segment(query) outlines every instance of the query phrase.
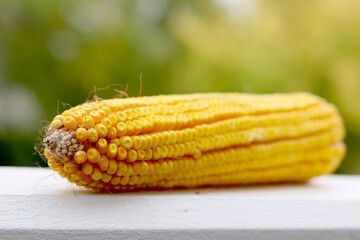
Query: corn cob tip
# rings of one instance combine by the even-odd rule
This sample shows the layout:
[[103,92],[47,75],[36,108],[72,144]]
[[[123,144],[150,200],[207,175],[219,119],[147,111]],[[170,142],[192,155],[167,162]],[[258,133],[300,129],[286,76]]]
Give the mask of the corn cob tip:
[[85,144],[78,141],[75,137],[75,132],[73,131],[69,131],[64,128],[56,129],[48,128],[46,131],[46,136],[43,140],[43,143],[47,152],[48,152],[52,155],[58,159],[62,159],[66,157],[71,157],[78,151],[83,150],[86,146]]

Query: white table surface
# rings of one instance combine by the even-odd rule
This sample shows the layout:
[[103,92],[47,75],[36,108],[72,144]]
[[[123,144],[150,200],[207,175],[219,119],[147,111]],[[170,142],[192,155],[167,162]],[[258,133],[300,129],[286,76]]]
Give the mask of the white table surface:
[[69,183],[47,168],[0,167],[0,239],[159,239],[257,239],[261,240],[266,239],[360,239],[360,176],[334,175],[318,177],[303,185],[274,185],[250,187],[206,189],[109,194],[95,194]]

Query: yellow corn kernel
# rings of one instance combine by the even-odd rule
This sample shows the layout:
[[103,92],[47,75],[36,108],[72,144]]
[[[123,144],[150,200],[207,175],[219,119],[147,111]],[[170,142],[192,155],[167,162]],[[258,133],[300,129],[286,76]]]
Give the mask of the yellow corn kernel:
[[150,127],[149,121],[145,118],[140,118],[139,121],[142,127],[142,132],[148,132]]
[[127,130],[127,134],[131,135],[134,134],[135,130],[135,126],[133,122],[129,121],[125,122]]
[[109,158],[114,158],[116,157],[118,152],[118,147],[114,144],[113,143],[109,144],[109,145],[106,153]]
[[93,168],[94,169],[92,164],[87,162],[83,164],[82,167],[82,172],[87,175],[89,175],[93,172]]
[[135,175],[139,175],[139,174],[141,170],[141,165],[142,167],[141,162],[137,161],[139,162],[135,162],[133,165],[133,174]]
[[86,162],[87,158],[87,153],[85,151],[79,150],[81,151],[77,151],[74,155],[74,160],[77,164],[81,164],[85,162]]
[[138,119],[140,117],[139,113],[139,109],[135,109],[137,108],[133,109],[132,108],[133,113],[133,117],[134,119]]
[[95,124],[99,122],[100,122],[101,118],[101,116],[99,112],[100,111],[92,111],[92,113],[91,111],[89,115],[92,117],[93,121],[94,119]]
[[134,119],[133,117],[133,113],[131,109],[127,110],[124,110],[124,113],[126,117],[126,120],[130,121]]
[[111,112],[111,111],[110,107],[104,105],[100,108],[102,109],[100,110],[105,112],[105,116],[110,114]]
[[110,139],[114,139],[117,138],[118,133],[117,132],[116,128],[115,127],[111,127],[109,131],[108,130],[108,135],[106,136]]
[[137,159],[137,152],[134,150],[132,149],[128,151],[127,157],[127,161],[132,162],[136,161]]
[[100,121],[102,125],[103,124],[109,131],[113,126],[113,122],[108,118],[104,118]]
[[120,177],[113,177],[111,180],[111,184],[114,185],[118,185],[120,183],[121,179]]
[[123,178],[122,176],[120,183],[121,185],[125,185],[129,183],[129,176],[124,176]]
[[116,139],[112,139],[111,138],[110,143],[112,143],[119,147],[120,145],[120,139],[118,138],[114,138]]
[[127,184],[131,185],[135,185],[137,181],[137,176],[131,176],[129,179],[129,183]]
[[84,128],[78,128],[75,133],[75,136],[77,140],[81,142],[85,142],[88,139],[89,135],[88,131]]
[[52,154],[48,151],[49,150],[45,148],[44,150],[44,154],[47,159],[52,159]]
[[82,114],[78,111],[76,111],[72,113],[72,115],[77,123],[80,124],[84,123],[83,122],[83,118],[82,120],[83,117]]
[[139,136],[133,135],[135,136],[131,136],[132,142],[132,147],[137,150],[140,149],[141,149],[141,142],[142,144],[141,140],[141,136]]
[[158,159],[162,156],[161,149],[160,147],[156,147],[153,151],[153,159]]
[[95,122],[93,118],[91,116],[87,115],[83,117],[83,122],[84,128],[89,129],[89,128],[93,128],[95,126]]
[[142,132],[142,125],[140,121],[138,120],[134,120],[133,122],[134,126],[134,130],[133,134],[138,134]]
[[119,121],[121,122],[125,122],[127,118],[126,119],[126,114],[123,112],[118,112],[117,115]]
[[88,131],[89,138],[88,136],[89,142],[97,142],[97,141],[99,137],[97,132],[94,128],[90,128]]
[[150,135],[145,135],[144,138],[144,143],[142,147],[145,149],[147,149],[151,148],[152,144],[152,139]]
[[96,147],[100,153],[101,154],[105,154],[107,152],[108,146],[107,140],[103,138],[100,138],[96,143]]
[[54,117],[53,121],[58,120],[63,121],[64,117],[65,116],[59,115],[58,115]]
[[158,146],[162,146],[164,143],[165,137],[164,139],[164,134],[165,133],[161,132],[156,134],[158,137],[159,141],[158,142]]
[[145,152],[145,150],[141,149],[139,150],[137,150],[137,160],[144,160],[146,155]]
[[72,174],[71,175],[71,179],[77,181],[84,178],[84,176],[82,172],[78,171]]
[[111,121],[112,122],[112,126],[116,126],[116,125],[118,122],[118,118],[116,114],[111,114],[109,115],[108,116],[108,117]]
[[67,116],[63,121],[64,126],[69,130],[73,130],[73,131],[77,129],[77,125],[78,126],[76,121],[75,120],[72,116]]
[[96,163],[100,160],[100,155],[99,151],[95,148],[92,147],[87,150],[87,158],[89,162]]
[[92,179],[96,181],[101,179],[102,177],[102,173],[98,168],[94,168],[94,169],[91,175],[90,175]]
[[144,162],[141,162],[140,172],[139,173],[140,175],[144,175],[148,173],[149,165],[147,162],[143,161]]
[[102,178],[101,179],[104,183],[108,183],[110,181],[112,177],[112,175],[106,174],[104,174],[106,173],[102,174]]
[[65,110],[62,114],[63,117],[73,116],[72,115],[71,111],[67,110]]
[[63,165],[63,164],[52,158],[48,158],[48,161],[47,162],[49,166],[53,171],[57,171],[58,172],[62,171]]
[[159,144],[159,136],[157,134],[153,134],[151,135],[152,141],[151,149],[152,148],[154,148],[158,146]]
[[72,162],[66,162],[63,166],[63,170],[67,173],[73,173],[78,169],[78,165]]
[[105,125],[101,123],[99,123],[95,125],[95,129],[100,137],[106,137],[108,133],[108,131]]
[[161,146],[161,153],[160,158],[164,158],[168,156],[168,151],[169,153],[168,148],[166,145],[162,145],[164,146]]
[[118,162],[118,165],[116,175],[119,176],[123,176],[127,171],[127,165],[123,162]]
[[174,157],[175,156],[174,153],[175,149],[174,151],[174,146],[173,145],[169,145],[168,148],[168,157]]
[[78,112],[83,116],[84,116],[88,113],[83,109],[78,109]]
[[175,144],[177,141],[177,135],[175,131],[169,131],[169,144]]
[[153,124],[155,124],[151,117],[146,117],[145,120],[147,121],[148,125],[148,127],[146,131],[149,132],[154,131],[155,125]]
[[171,140],[170,137],[170,133],[168,132],[164,132],[162,138],[163,136],[163,143],[161,144],[169,145]]
[[123,122],[119,122],[116,127],[117,131],[118,138],[119,137],[124,136],[127,132],[127,127],[125,123]]
[[62,121],[60,120],[55,120],[50,124],[50,128],[53,129],[58,129],[62,127],[63,125]]
[[146,149],[145,152],[145,160],[149,160],[152,159],[153,155],[153,150],[151,149]]
[[122,147],[118,147],[117,158],[119,160],[125,160],[127,157],[127,151],[126,149]]
[[131,149],[131,148],[133,144],[131,137],[127,136],[122,137],[120,139],[120,143],[123,148],[127,149]]
[[111,175],[115,173],[116,173],[118,165],[117,161],[113,159],[110,159],[109,162],[109,166],[107,172],[107,173]]
[[102,155],[101,154],[100,159],[98,163],[99,166],[101,171],[106,172],[109,166],[109,160],[107,156],[106,155]]

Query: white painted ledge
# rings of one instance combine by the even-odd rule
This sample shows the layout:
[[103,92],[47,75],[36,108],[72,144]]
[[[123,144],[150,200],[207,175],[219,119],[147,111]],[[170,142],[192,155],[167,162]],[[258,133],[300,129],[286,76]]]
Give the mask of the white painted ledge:
[[327,239],[360,239],[360,176],[325,176],[314,179],[306,185],[283,185],[217,189],[185,190],[162,192],[151,192],[129,193],[112,195],[106,194],[96,195],[69,184],[48,169],[0,167],[0,239],[161,239],[246,239],[266,240],[271,239],[281,240],[286,239]]

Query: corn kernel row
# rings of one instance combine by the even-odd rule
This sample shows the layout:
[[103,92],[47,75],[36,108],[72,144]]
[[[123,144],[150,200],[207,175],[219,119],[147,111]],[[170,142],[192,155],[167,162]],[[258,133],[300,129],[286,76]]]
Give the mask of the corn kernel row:
[[[238,171],[245,169],[275,167],[284,163],[295,162],[305,158],[307,162],[323,157],[337,156],[342,153],[343,145],[338,143],[333,147],[320,147],[338,140],[341,129],[334,129],[331,135],[322,133],[316,136],[310,136],[295,140],[275,142],[268,144],[264,144],[252,145],[248,147],[233,148],[223,151],[208,152],[198,159],[186,157],[181,159],[168,159],[160,161],[139,162],[133,163],[116,162],[114,159],[109,159],[105,157],[97,164],[87,163],[82,165],[82,169],[76,164],[70,161],[64,164],[62,169],[66,176],[70,176],[76,182],[77,179],[84,181],[84,175],[88,175],[88,183],[95,181],[99,181],[103,184],[109,183],[114,178],[124,177],[127,179],[136,175],[140,182],[142,179],[151,182],[172,178],[181,178],[185,176],[203,176],[214,173],[214,168],[218,171],[228,171],[234,169]],[[57,166],[51,165],[53,161],[49,161],[49,165],[55,170],[59,170]],[[264,161],[263,158],[266,154],[269,160]],[[144,178],[138,177],[143,175],[148,176]],[[331,154],[335,151],[338,154]],[[114,179],[113,183],[118,181]]]

